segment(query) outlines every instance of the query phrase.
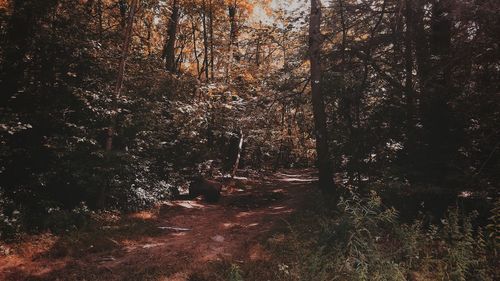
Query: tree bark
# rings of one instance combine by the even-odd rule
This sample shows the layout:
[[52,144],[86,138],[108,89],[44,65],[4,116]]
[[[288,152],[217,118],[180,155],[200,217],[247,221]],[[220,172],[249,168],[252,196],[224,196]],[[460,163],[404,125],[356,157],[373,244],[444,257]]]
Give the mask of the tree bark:
[[414,16],[413,13],[412,0],[406,0],[405,5],[406,31],[404,35],[404,40],[405,48],[404,52],[405,72],[405,85],[404,89],[406,104],[406,133],[407,137],[406,150],[411,159],[411,157],[415,151],[415,106],[415,98],[413,86],[413,71],[414,67],[413,58],[413,47],[412,40],[414,31],[411,22]]
[[231,45],[235,44],[237,36],[237,28],[238,30],[236,17],[237,13],[237,5],[236,0],[228,7],[228,12],[230,20],[230,43]]
[[196,31],[196,23],[194,17],[192,19],[192,31],[193,49],[193,54],[195,58],[196,63],[196,67],[197,75],[198,79],[199,79],[201,75],[200,70],[200,64],[198,54],[197,46]]
[[[139,0],[132,0],[130,12],[127,22],[127,25],[124,34],[124,39],[122,47],[121,56],[119,65],[116,85],[115,90],[115,104],[119,98],[120,98],[123,86],[125,71],[126,63],[128,58],[132,37],[133,25],[138,4]],[[107,130],[106,151],[109,155],[113,148],[113,139],[115,132],[116,120],[116,116],[113,116],[111,123]],[[101,189],[97,203],[98,208],[104,208],[106,203],[107,190],[107,186],[103,185]],[[112,110],[117,110],[116,106]]]
[[449,104],[452,91],[450,72],[451,36],[452,23],[450,13],[450,2],[445,0],[433,1],[431,21],[431,31],[429,40],[430,54],[430,62],[432,69],[427,81],[426,94],[423,98],[422,103],[422,123],[425,129],[424,136],[424,141],[426,145],[427,162],[426,165],[429,178],[439,184],[445,179],[449,171],[449,159],[453,159],[452,155],[458,148],[456,145],[456,139],[453,135],[452,109]]
[[100,42],[102,43],[103,33],[103,2],[102,0],[98,0],[97,5],[98,26],[98,30],[99,38]]
[[321,84],[321,77],[322,73],[321,66],[321,52],[322,36],[320,31],[321,23],[321,4],[320,0],[311,0],[310,22],[309,31],[309,48],[312,98],[313,114],[314,119],[317,157],[317,164],[319,172],[319,184],[321,189],[325,192],[332,193],[334,189],[334,183],[332,177],[332,166],[330,156],[328,141],[324,98],[322,93]]
[[236,0],[234,0],[228,7],[228,13],[230,21],[230,35],[228,47],[228,52],[226,66],[226,82],[229,82],[231,79],[231,71],[234,55],[234,47],[236,43],[237,33],[237,23],[236,19],[237,11],[237,4]]
[[209,23],[210,43],[210,63],[211,73],[210,77],[213,82],[214,78],[214,67],[215,69],[214,60],[214,31],[213,20],[214,22],[213,15],[213,7],[212,0],[209,0]]
[[204,68],[206,81],[209,81],[209,53],[208,48],[209,50],[208,39],[208,35],[207,24],[206,15],[207,9],[206,4],[206,0],[203,0],[202,5],[203,10],[202,13],[203,36],[204,50]]
[[119,0],[118,2],[118,6],[120,14],[120,24],[121,30],[124,30],[126,28],[127,18],[127,11],[128,9],[126,0]]
[[[118,71],[117,80],[115,88],[115,100],[118,100],[120,98],[122,90],[126,64],[128,57],[131,42],[132,38],[133,24],[138,3],[138,0],[132,0],[130,13],[124,35],[124,39],[122,47],[121,56]],[[113,147],[114,124],[115,120],[113,120],[111,125],[108,129],[108,136],[106,144],[106,151],[111,151]]]
[[419,102],[419,116],[423,125],[421,145],[419,143],[415,162],[419,171],[423,173],[426,179],[436,183],[442,183],[448,172],[448,162],[453,152],[455,143],[451,131],[451,109],[449,103],[451,90],[449,64],[451,48],[451,31],[452,23],[449,16],[449,1],[432,1],[431,15],[429,24],[430,33],[426,30],[425,6],[429,2],[421,0],[416,2],[412,9],[412,16],[410,21],[414,44],[419,87],[420,91]]
[[241,156],[242,148],[243,148],[244,136],[242,130],[240,130],[240,140],[239,142],[237,155],[232,171],[231,176],[231,178],[232,180],[235,176],[239,166]]
[[259,67],[261,63],[260,59],[261,47],[261,31],[260,28],[257,32],[256,45],[256,54],[255,63],[257,67]]
[[165,61],[165,69],[171,72],[176,72],[175,50],[177,31],[178,24],[179,20],[179,0],[173,0],[172,7],[172,13],[169,21],[167,33],[167,37],[165,43],[163,53],[163,57]]

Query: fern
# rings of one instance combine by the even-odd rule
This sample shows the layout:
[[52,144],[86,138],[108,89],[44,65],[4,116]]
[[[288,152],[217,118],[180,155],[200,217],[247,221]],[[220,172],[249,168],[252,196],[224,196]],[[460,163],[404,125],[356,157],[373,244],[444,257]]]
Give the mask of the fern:
[[[394,209],[385,207],[375,192],[367,198],[362,198],[355,194],[347,198],[340,198],[338,205],[338,213],[319,212],[318,217],[314,222],[301,220],[300,225],[306,229],[303,233],[294,229],[294,225],[290,225],[288,259],[285,280],[409,280],[491,281],[495,279],[497,261],[496,257],[497,249],[499,209],[498,205],[493,211],[490,224],[484,229],[472,227],[477,214],[466,214],[457,208],[450,208],[440,224],[424,227],[423,220],[418,220],[411,224],[400,224],[397,219],[398,215]],[[319,227],[318,231],[310,231],[315,227]]]
[[229,275],[229,281],[243,281],[242,273],[238,265],[232,264],[231,267]]
[[497,250],[500,243],[500,198],[498,198],[495,202],[494,208],[492,209],[490,219],[489,217],[490,222],[486,227],[488,231],[488,235],[492,244],[492,246],[494,253],[493,253],[496,260],[498,257],[498,252]]

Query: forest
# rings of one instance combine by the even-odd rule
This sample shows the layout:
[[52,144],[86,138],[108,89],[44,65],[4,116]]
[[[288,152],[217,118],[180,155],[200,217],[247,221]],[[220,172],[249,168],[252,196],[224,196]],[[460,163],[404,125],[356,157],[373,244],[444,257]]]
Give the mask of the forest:
[[500,280],[500,0],[0,0],[0,280],[138,280],[217,281],[442,280],[459,281]]

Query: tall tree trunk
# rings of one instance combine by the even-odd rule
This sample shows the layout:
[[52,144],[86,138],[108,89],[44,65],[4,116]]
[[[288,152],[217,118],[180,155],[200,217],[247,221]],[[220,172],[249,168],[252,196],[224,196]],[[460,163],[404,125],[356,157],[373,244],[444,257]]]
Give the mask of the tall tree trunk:
[[102,45],[103,33],[103,2],[102,0],[98,0],[97,4],[97,8],[98,26],[98,33],[100,42]]
[[206,81],[209,81],[209,54],[208,35],[207,24],[206,15],[207,9],[206,4],[206,0],[203,0],[202,5],[203,10],[202,13],[203,36],[204,50],[204,68]]
[[228,7],[228,11],[230,22],[230,34],[228,50],[226,66],[226,80],[228,83],[231,79],[231,70],[234,57],[234,48],[236,43],[237,33],[237,21],[236,17],[237,13],[237,4],[236,0],[234,0]]
[[197,75],[198,79],[199,79],[201,75],[200,72],[200,63],[198,55],[197,45],[196,28],[196,23],[194,17],[192,17],[192,31],[193,49],[193,54],[195,58],[196,63],[196,67]]
[[288,65],[287,48],[287,38],[288,32],[285,31],[283,34],[282,42],[281,44],[283,60],[283,69],[286,70],[288,69]]
[[413,71],[414,65],[412,40],[414,31],[411,22],[414,16],[413,13],[412,0],[406,0],[405,5],[406,31],[404,35],[404,40],[405,48],[404,52],[405,72],[405,85],[404,89],[406,104],[406,130],[407,140],[406,149],[407,153],[411,159],[415,151],[415,116],[415,99],[413,85]]
[[[126,64],[132,39],[133,25],[138,4],[139,0],[132,0],[130,11],[130,13],[128,17],[127,24],[124,34],[124,40],[122,45],[121,56],[118,69],[117,80],[115,88],[115,95],[114,99],[116,104],[117,100],[120,98],[122,91],[125,72]],[[111,123],[107,130],[106,151],[109,155],[113,148],[113,139],[115,132],[116,120],[116,116],[113,116]],[[107,186],[103,185],[100,192],[97,204],[99,208],[104,208],[107,194]],[[112,109],[116,111],[116,107]]]
[[238,169],[241,157],[242,150],[243,146],[244,139],[244,135],[242,130],[240,130],[240,137],[237,154],[235,162],[233,166],[233,167],[231,175],[232,180],[235,176]]
[[213,82],[214,78],[214,67],[215,69],[214,60],[214,28],[213,21],[214,23],[213,12],[213,5],[212,0],[209,0],[209,22],[210,42],[210,55],[211,79]]
[[[417,120],[422,120],[423,112],[423,102],[429,93],[430,59],[430,54],[428,40],[428,35],[425,26],[425,16],[424,5],[428,1],[424,0],[411,1],[411,16],[408,17],[409,28],[411,31],[413,47],[415,51],[415,64],[417,72],[418,89],[419,95],[414,98],[419,102],[415,104],[418,106],[418,114],[415,116]],[[410,161],[414,163],[416,168],[416,171],[425,173],[427,166],[427,159],[421,137],[420,136],[415,145],[415,153]]]
[[182,71],[182,61],[184,60],[185,54],[184,50],[185,50],[187,38],[185,36],[183,41],[182,39],[182,43],[179,48],[179,55],[178,55],[176,60],[175,61],[175,71],[183,72]]
[[228,12],[230,21],[230,44],[233,45],[237,42],[236,41],[238,30],[237,31],[238,28],[236,16],[237,16],[237,4],[236,0],[234,0],[233,3],[230,4],[228,8]]
[[179,0],[173,0],[172,7],[172,13],[169,21],[167,33],[167,37],[165,43],[163,53],[163,57],[165,60],[165,66],[167,71],[175,72],[176,68],[175,53],[176,38],[177,34],[177,30],[179,19]]
[[127,15],[128,5],[126,0],[119,0],[118,2],[118,6],[120,14],[120,26],[121,30],[124,30],[126,27],[127,19]]
[[[353,103],[354,97],[350,91],[346,91],[344,82],[342,82],[339,90],[340,96],[339,111],[346,127],[347,143],[345,147],[347,154],[354,155],[355,153],[356,145],[354,140],[353,113]],[[340,57],[340,63],[339,72],[341,73],[341,77],[345,77],[346,67],[346,56],[347,34],[348,30],[346,17],[345,14],[345,6],[343,0],[338,0],[339,13],[340,17],[340,25],[342,29],[342,37]],[[354,161],[349,161],[347,168],[347,175],[350,182],[354,180],[354,166],[352,162],[356,161],[356,157],[353,157]]]
[[154,16],[149,16],[143,20],[145,26],[147,30],[146,38],[147,46],[146,46],[148,57],[151,56],[152,50],[152,44],[153,26]]
[[317,164],[319,172],[319,183],[320,187],[324,192],[331,193],[334,191],[334,183],[332,177],[332,166],[331,162],[328,142],[327,129],[324,98],[322,94],[321,83],[321,51],[322,37],[320,29],[321,25],[321,4],[320,0],[311,0],[310,22],[309,31],[309,51],[310,61],[311,83],[312,96],[313,114],[314,119],[317,157]]
[[427,92],[422,101],[422,121],[425,131],[424,136],[424,140],[427,146],[426,152],[428,161],[427,165],[428,169],[427,173],[431,180],[441,183],[446,177],[449,171],[448,166],[448,162],[452,157],[453,151],[459,147],[455,148],[456,140],[452,135],[452,110],[449,104],[452,89],[450,73],[451,33],[452,23],[450,19],[450,2],[445,0],[438,1],[434,0],[433,4],[431,20],[431,32],[429,42],[432,72],[427,81]]
[[256,54],[255,63],[257,67],[259,67],[261,63],[260,59],[261,47],[261,31],[259,30],[257,35],[256,42]]
[[261,63],[261,55],[260,57],[262,50],[261,52],[262,36],[262,22],[260,22],[259,25],[259,29],[257,30],[256,47],[256,55],[255,62],[257,67],[259,67]]
[[451,110],[449,102],[452,87],[451,83],[449,63],[451,48],[451,33],[452,23],[450,17],[450,2],[445,0],[437,1],[431,1],[432,5],[430,23],[430,33],[426,32],[425,11],[424,5],[428,5],[428,1],[421,0],[416,2],[412,13],[413,20],[410,21],[414,44],[419,86],[420,87],[419,110],[421,121],[423,125],[422,144],[419,148],[419,159],[417,159],[418,168],[426,177],[425,179],[437,183],[442,183],[448,172],[448,162],[452,155],[456,141],[451,132]]

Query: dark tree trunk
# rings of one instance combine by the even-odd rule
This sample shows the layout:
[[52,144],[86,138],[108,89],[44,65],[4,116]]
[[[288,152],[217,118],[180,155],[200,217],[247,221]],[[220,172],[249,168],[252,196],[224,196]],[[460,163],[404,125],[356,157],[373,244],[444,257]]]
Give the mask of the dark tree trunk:
[[192,19],[192,31],[193,49],[193,54],[195,58],[196,63],[196,67],[197,75],[198,79],[199,79],[201,75],[200,64],[197,47],[196,30],[196,25],[194,17]]
[[203,36],[204,50],[204,69],[206,81],[209,81],[209,51],[208,34],[207,25],[206,12],[207,14],[206,0],[203,0],[202,5],[203,10],[202,13]]
[[98,25],[98,29],[99,39],[101,42],[102,44],[103,34],[103,2],[102,0],[98,0],[97,5],[97,9]]
[[178,0],[173,0],[172,7],[172,13],[169,21],[167,33],[167,37],[165,43],[163,51],[163,57],[165,61],[165,69],[172,72],[176,71],[175,50],[177,31],[178,24],[179,20],[179,5]]
[[255,63],[257,67],[260,66],[261,60],[260,62],[261,45],[260,31],[259,29],[258,35],[256,41],[256,54]]
[[237,33],[237,22],[236,18],[237,10],[237,5],[235,0],[228,8],[228,12],[230,21],[230,44],[232,45],[236,43]]
[[234,48],[236,44],[237,32],[237,21],[236,17],[237,13],[237,5],[236,1],[235,1],[228,6],[228,12],[230,23],[230,34],[228,50],[226,66],[226,81],[230,81],[231,79],[231,67],[233,62],[234,56]]
[[240,138],[238,146],[238,149],[235,162],[233,166],[231,174],[231,178],[234,179],[240,163],[241,155],[243,147],[244,137],[242,130],[240,130]]
[[426,153],[428,161],[426,165],[428,174],[431,180],[440,183],[445,179],[449,171],[447,167],[449,166],[448,162],[452,157],[454,146],[456,139],[452,137],[451,130],[452,126],[451,121],[451,109],[449,104],[451,92],[450,65],[451,39],[451,26],[449,1],[440,0],[442,1],[434,1],[432,10],[431,23],[431,32],[429,42],[431,63],[432,67],[432,72],[428,78],[427,83],[426,92],[422,100],[422,121],[425,130],[424,137],[424,141],[426,144]]
[[[124,39],[122,47],[121,56],[118,70],[117,79],[115,90],[115,100],[117,100],[121,95],[122,90],[126,64],[128,57],[131,42],[132,38],[133,24],[137,7],[138,0],[133,0],[131,4],[131,8],[126,28],[124,32]],[[108,136],[106,144],[106,151],[112,151],[113,147],[114,124],[110,124],[112,125],[108,128]]]
[[423,128],[422,140],[419,150],[420,157],[417,161],[420,170],[431,182],[442,183],[448,172],[447,165],[452,153],[454,140],[451,134],[451,109],[448,103],[450,99],[451,89],[449,58],[451,50],[451,30],[452,24],[450,18],[449,1],[433,1],[430,23],[430,35],[426,30],[425,26],[424,7],[427,1],[418,1],[412,11],[411,30],[413,34],[420,91],[420,115]]
[[[115,103],[120,98],[122,91],[125,72],[126,64],[128,58],[132,37],[133,25],[138,4],[138,0],[132,0],[130,11],[124,33],[124,39],[122,47],[121,56],[118,70],[117,79],[115,90]],[[113,140],[115,132],[116,120],[116,116],[114,116],[112,120],[110,125],[107,130],[106,151],[109,154],[113,149]],[[106,185],[103,185],[99,195],[98,202],[97,204],[99,208],[104,208],[106,204],[107,190]],[[117,110],[114,107],[113,110]]]
[[213,82],[214,78],[214,67],[215,69],[214,60],[214,30],[213,21],[214,23],[213,14],[213,7],[212,0],[209,0],[209,22],[210,42],[210,55],[211,79]]
[[[429,64],[430,60],[428,38],[425,26],[425,17],[424,6],[426,1],[422,0],[419,0],[411,3],[411,14],[409,14],[407,20],[412,36],[412,44],[415,51],[415,59],[417,74],[419,95],[418,96],[418,115],[416,114],[416,119],[421,120],[422,118],[422,102],[429,94],[428,86],[430,68]],[[408,161],[414,162],[417,174],[423,173],[427,166],[426,160],[427,161],[421,136],[415,143],[415,152]]]
[[411,159],[415,151],[415,99],[413,85],[413,71],[414,65],[413,60],[413,46],[412,42],[413,34],[413,27],[411,23],[414,17],[413,13],[412,0],[406,0],[405,5],[406,31],[404,37],[405,50],[404,51],[405,73],[405,85],[404,89],[406,104],[406,132],[407,136],[406,150]]
[[119,0],[118,2],[118,6],[120,14],[120,24],[121,30],[124,30],[126,28],[127,16],[128,7],[127,2],[126,0]]
[[310,64],[311,78],[312,100],[315,129],[317,160],[317,164],[319,171],[319,184],[321,189],[326,192],[331,193],[334,191],[334,183],[332,177],[332,167],[327,136],[327,126],[326,119],[324,98],[322,94],[321,83],[321,53],[322,36],[320,31],[321,23],[321,2],[318,0],[311,0],[310,26],[309,29],[309,48]]

